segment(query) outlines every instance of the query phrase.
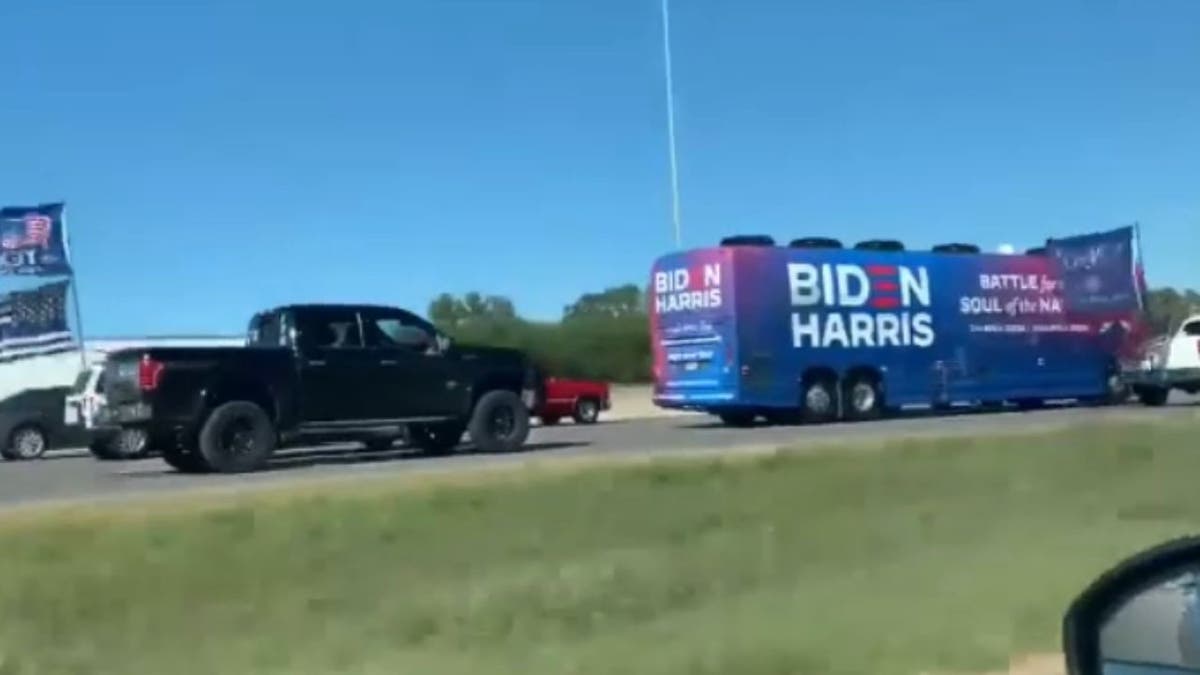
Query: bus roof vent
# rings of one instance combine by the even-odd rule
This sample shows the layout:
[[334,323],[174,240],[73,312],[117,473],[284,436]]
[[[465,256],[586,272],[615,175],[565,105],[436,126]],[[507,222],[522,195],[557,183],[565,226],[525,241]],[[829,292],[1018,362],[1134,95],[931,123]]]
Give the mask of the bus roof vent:
[[774,239],[767,235],[736,235],[723,238],[720,241],[720,246],[757,246],[770,247],[775,245]]
[[876,239],[862,241],[855,244],[854,248],[858,250],[893,252],[902,252],[906,250],[905,245],[901,242],[897,240],[892,240]]
[[979,246],[973,244],[957,243],[948,243],[933,246],[931,250],[937,253],[964,254],[978,254],[981,250]]
[[842,242],[834,238],[822,237],[806,237],[792,240],[789,244],[790,248],[829,249],[840,249],[844,248]]

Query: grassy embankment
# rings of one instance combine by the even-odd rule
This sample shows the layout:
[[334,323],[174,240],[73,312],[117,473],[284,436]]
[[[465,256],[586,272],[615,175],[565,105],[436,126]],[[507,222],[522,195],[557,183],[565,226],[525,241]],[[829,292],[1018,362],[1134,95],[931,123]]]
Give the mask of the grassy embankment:
[[802,673],[903,673],[983,670],[1002,665],[1014,654],[1055,649],[1060,612],[1071,595],[1093,575],[1127,552],[1200,525],[1200,424],[1095,428],[1041,436],[897,443],[885,452],[832,452],[565,471],[541,469],[480,480],[386,489],[381,484],[317,496],[245,498],[223,506],[175,506],[153,517],[105,510],[0,520],[0,607],[0,673],[232,674],[237,673],[519,674]]

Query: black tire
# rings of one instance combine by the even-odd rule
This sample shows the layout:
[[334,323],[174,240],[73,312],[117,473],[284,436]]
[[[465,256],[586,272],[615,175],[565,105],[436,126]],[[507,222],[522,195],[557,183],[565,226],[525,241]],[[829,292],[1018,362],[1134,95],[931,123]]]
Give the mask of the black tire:
[[459,421],[430,424],[410,424],[407,432],[408,442],[426,455],[437,456],[448,454],[454,450],[461,442],[465,427]]
[[855,376],[847,380],[843,389],[843,408],[846,419],[854,421],[863,421],[877,419],[883,415],[884,403],[883,393],[878,378],[864,374]]
[[1098,406],[1106,406],[1121,405],[1129,400],[1131,393],[1131,389],[1123,380],[1119,371],[1115,368],[1110,368],[1106,374],[1106,384],[1105,391],[1102,395],[1083,400],[1083,402]]
[[194,448],[184,448],[172,445],[163,449],[161,458],[170,466],[181,473],[192,474],[200,474],[211,473],[212,469],[202,455]]
[[832,379],[823,377],[809,379],[803,386],[801,396],[801,417],[804,422],[811,423],[822,423],[834,421],[838,416],[838,400],[836,392],[836,384]]
[[515,393],[505,390],[496,390],[485,393],[476,403],[468,427],[472,441],[478,451],[486,453],[508,453],[520,450],[528,437],[530,427],[529,412],[521,398]]
[[1032,411],[1039,410],[1045,407],[1045,403],[1044,399],[1028,398],[1019,399],[1015,402],[1019,411]]
[[115,461],[119,459],[118,455],[114,452],[110,446],[112,441],[111,438],[95,439],[89,443],[89,450],[95,459],[103,461]]
[[145,458],[150,453],[147,433],[141,429],[123,429],[113,435],[100,439],[94,440],[88,447],[94,457],[103,461],[125,461]]
[[717,415],[725,426],[740,428],[748,428],[753,426],[756,420],[756,416],[753,412],[737,411],[732,412],[724,412]]
[[246,401],[232,401],[219,406],[210,413],[201,428],[198,440],[199,453],[214,472],[222,473],[241,473],[258,470],[265,466],[273,454],[277,441],[275,430],[266,412],[257,404]]
[[543,426],[554,426],[558,424],[562,419],[558,416],[541,416],[540,419]]
[[44,455],[49,445],[46,433],[38,426],[31,424],[22,424],[13,429],[0,449],[0,456],[9,461],[21,461],[39,459]]
[[1170,390],[1163,387],[1144,387],[1138,389],[1137,394],[1139,401],[1146,406],[1157,407],[1163,406],[1168,402]]
[[579,399],[576,403],[572,415],[573,420],[579,424],[595,424],[598,420],[600,412],[600,402],[593,398],[585,397]]

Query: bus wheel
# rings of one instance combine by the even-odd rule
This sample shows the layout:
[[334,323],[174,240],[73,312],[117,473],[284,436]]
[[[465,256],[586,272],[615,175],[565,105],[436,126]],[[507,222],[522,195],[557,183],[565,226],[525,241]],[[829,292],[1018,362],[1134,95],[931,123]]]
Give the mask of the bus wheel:
[[808,422],[828,422],[837,418],[837,400],[834,382],[827,378],[818,377],[812,379],[805,384],[803,393],[802,408],[804,420]]
[[851,379],[844,388],[844,407],[847,419],[856,420],[862,420],[875,419],[881,416],[883,405],[883,397],[876,379],[865,375],[861,375]]
[[751,412],[739,411],[734,412],[725,412],[718,415],[725,426],[744,428],[753,426],[756,419],[755,414]]

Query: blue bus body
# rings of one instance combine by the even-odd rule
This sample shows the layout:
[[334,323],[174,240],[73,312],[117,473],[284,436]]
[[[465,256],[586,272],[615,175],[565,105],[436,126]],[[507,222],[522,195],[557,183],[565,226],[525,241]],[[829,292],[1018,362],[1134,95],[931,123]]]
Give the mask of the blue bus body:
[[878,377],[887,407],[1100,397],[1110,390],[1118,345],[1107,329],[1125,315],[1102,315],[1073,306],[1057,261],[1048,256],[788,248],[773,246],[728,246],[673,253],[657,260],[651,274],[650,315],[655,382],[654,402],[661,407],[713,412],[794,410],[801,404],[801,383],[811,373],[827,373],[842,382],[850,373],[870,372]]

